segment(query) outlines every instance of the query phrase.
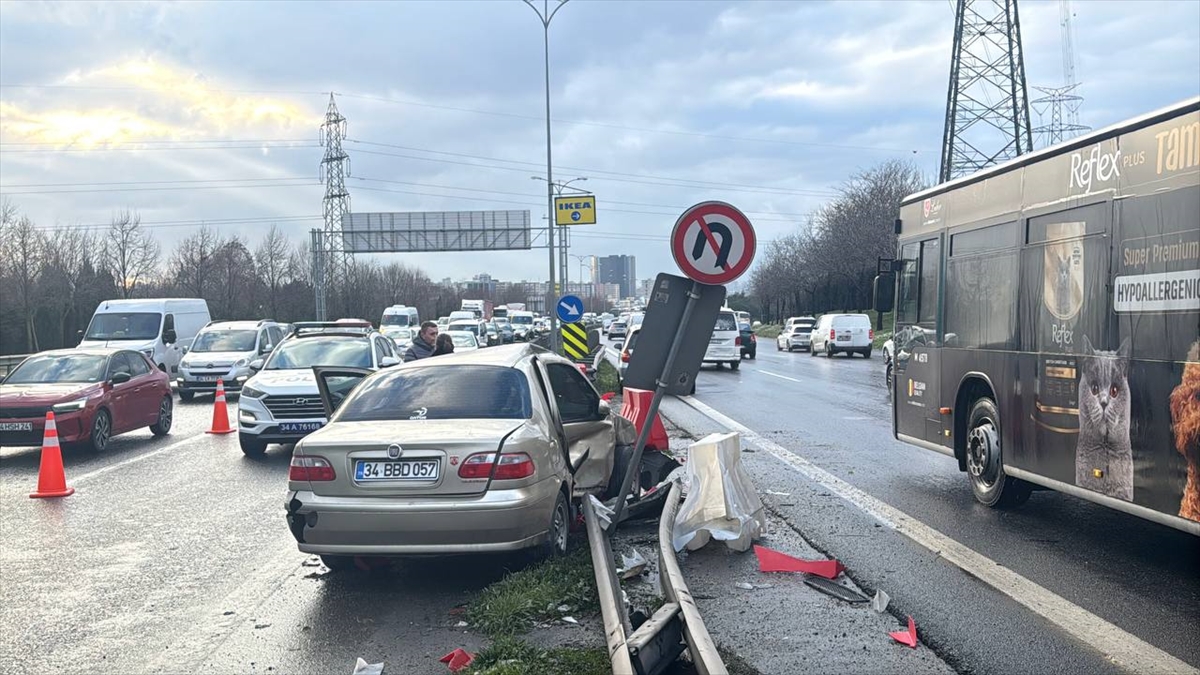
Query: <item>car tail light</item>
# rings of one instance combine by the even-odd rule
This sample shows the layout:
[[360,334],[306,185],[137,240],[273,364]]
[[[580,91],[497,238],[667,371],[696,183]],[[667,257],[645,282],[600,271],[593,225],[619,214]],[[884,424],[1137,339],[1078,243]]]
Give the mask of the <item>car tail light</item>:
[[742,338],[739,336],[735,338],[734,343],[735,346],[741,346],[742,344]]
[[874,337],[874,333],[873,328],[869,328],[869,339],[873,341]]
[[495,466],[495,472],[493,476],[493,467],[496,462],[497,453],[480,453],[468,457],[459,467],[458,472],[459,478],[468,479],[486,478],[492,476],[497,480],[510,480],[531,477],[535,472],[534,462],[527,453],[510,453],[500,454],[498,466]]
[[829,339],[832,341],[836,341],[836,333],[835,329],[830,328],[830,335]]
[[291,461],[289,471],[289,481],[310,481],[314,482],[327,481],[333,481],[336,477],[334,469],[328,460],[322,457],[317,456],[295,455]]
[[630,361],[630,355],[629,351],[624,351],[621,355],[621,361],[627,363]]

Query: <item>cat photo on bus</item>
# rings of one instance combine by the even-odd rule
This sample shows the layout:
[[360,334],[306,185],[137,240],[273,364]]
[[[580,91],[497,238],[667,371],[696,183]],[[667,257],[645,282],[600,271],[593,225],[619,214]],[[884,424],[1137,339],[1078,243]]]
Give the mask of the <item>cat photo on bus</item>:
[[1076,453],[1076,485],[1128,502],[1133,500],[1133,461],[1130,431],[1131,411],[1131,396],[1128,382],[1130,342],[1127,337],[1115,351],[1096,350],[1085,334],[1082,338],[1078,392],[1078,414],[1079,430]]

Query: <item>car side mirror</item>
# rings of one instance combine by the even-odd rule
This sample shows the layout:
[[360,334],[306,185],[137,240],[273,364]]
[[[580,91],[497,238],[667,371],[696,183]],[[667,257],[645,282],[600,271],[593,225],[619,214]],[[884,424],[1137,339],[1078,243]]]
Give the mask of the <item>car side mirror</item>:
[[111,384],[117,385],[126,383],[130,381],[132,377],[130,373],[126,372],[118,372],[113,374],[110,380]]
[[264,360],[260,358],[250,362],[249,367],[251,370],[256,372],[261,370],[264,364]]
[[394,366],[400,363],[399,359],[393,356],[385,356],[380,359],[380,367],[385,368]]
[[182,353],[184,353],[184,354],[188,353],[190,349],[189,346],[184,345],[186,346],[182,346]]
[[173,344],[177,341],[177,335],[175,329],[167,329],[163,331],[162,337],[164,344],[168,345]]
[[273,349],[273,345],[269,343],[262,345],[260,350],[260,354],[269,354]]

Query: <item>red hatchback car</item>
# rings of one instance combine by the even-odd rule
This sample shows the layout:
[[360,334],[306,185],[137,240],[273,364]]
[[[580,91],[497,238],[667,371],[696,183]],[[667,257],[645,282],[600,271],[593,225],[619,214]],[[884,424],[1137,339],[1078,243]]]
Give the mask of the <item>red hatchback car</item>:
[[41,445],[47,411],[54,411],[59,439],[64,444],[80,444],[102,452],[114,435],[146,427],[156,436],[168,434],[172,423],[173,399],[167,374],[159,370],[139,351],[112,348],[82,348],[41,352],[24,359],[0,384],[0,445],[9,446]]

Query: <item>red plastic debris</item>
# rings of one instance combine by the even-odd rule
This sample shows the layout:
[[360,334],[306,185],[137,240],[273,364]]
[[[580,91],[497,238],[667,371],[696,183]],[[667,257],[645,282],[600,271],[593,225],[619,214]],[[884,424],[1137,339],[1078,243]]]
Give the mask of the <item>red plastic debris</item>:
[[456,673],[471,663],[474,659],[474,655],[460,648],[456,649],[440,658],[439,661],[448,665],[450,671]]
[[612,400],[615,396],[615,392],[608,392],[601,395],[601,399],[607,402]]
[[910,615],[908,618],[908,626],[907,630],[893,632],[889,633],[890,637],[900,643],[916,649],[917,644],[917,634],[914,620]]
[[798,558],[755,544],[754,550],[758,558],[761,572],[801,572],[815,575],[830,579],[834,579],[847,568],[837,560],[826,560],[812,561]]

